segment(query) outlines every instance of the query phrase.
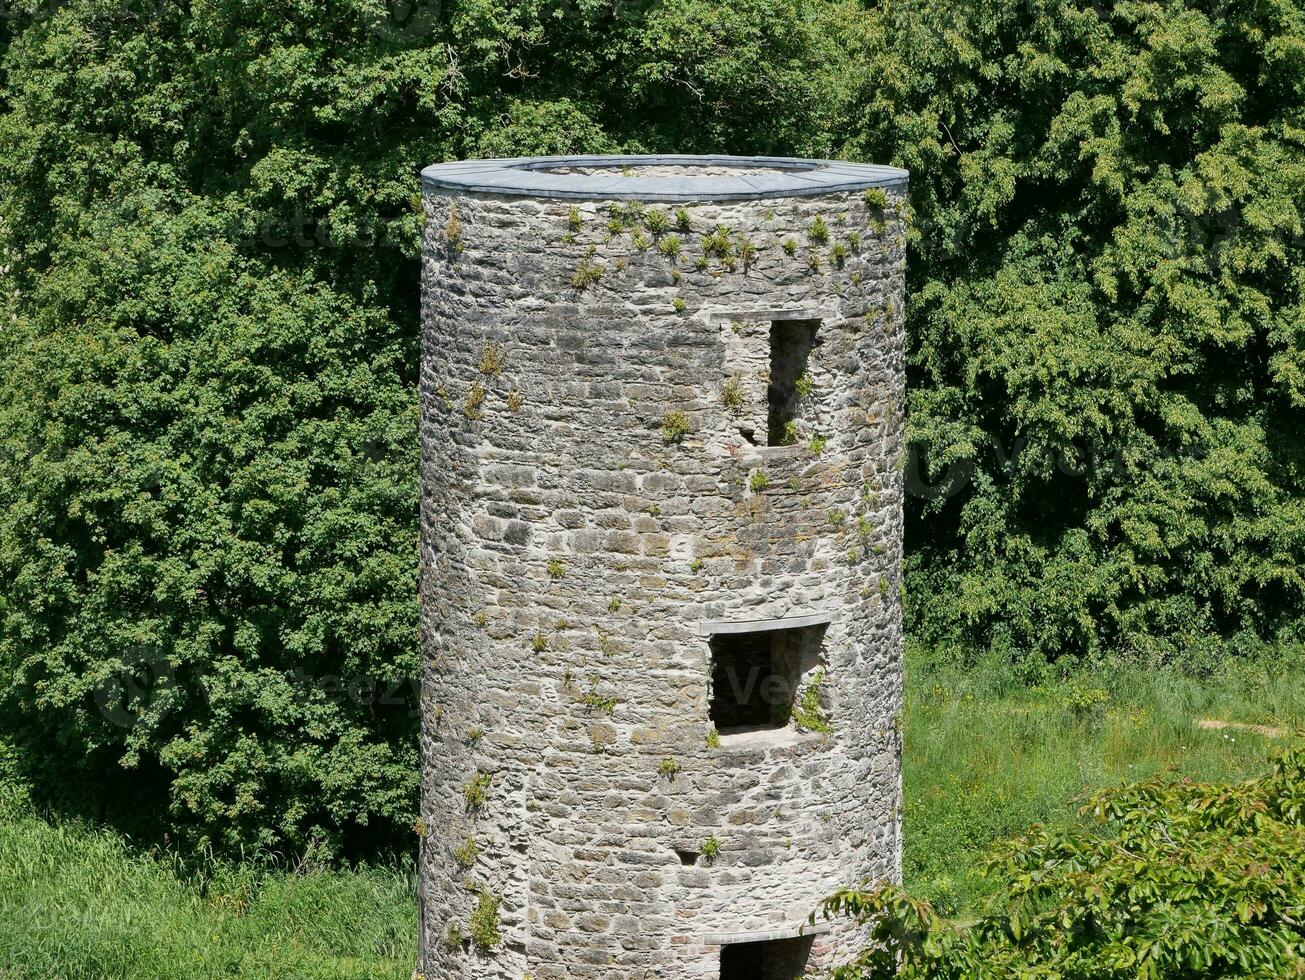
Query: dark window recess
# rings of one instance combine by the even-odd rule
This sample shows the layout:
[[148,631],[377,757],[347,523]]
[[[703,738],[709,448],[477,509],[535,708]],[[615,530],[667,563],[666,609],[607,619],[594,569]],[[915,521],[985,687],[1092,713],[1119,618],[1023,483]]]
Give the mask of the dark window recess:
[[700,852],[684,850],[677,850],[677,854],[679,858],[681,865],[686,866],[692,866],[696,865]]
[[813,943],[813,936],[789,939],[728,945],[721,948],[720,980],[798,980],[805,975]]
[[779,320],[772,323],[770,333],[770,381],[768,391],[768,420],[767,445],[784,445],[788,440],[788,423],[797,420],[802,403],[797,391],[797,381],[807,372],[809,356],[816,343],[816,335],[820,320]]
[[712,685],[709,712],[717,731],[724,734],[743,729],[781,728],[788,724],[799,681],[803,673],[821,664],[821,648],[826,627],[822,624],[817,626],[714,635],[710,641],[712,660]]

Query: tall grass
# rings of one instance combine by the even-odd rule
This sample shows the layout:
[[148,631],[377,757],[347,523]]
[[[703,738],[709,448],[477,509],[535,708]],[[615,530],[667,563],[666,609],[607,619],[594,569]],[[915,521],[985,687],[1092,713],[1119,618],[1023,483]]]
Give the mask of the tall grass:
[[409,978],[415,961],[415,906],[411,871],[401,868],[299,873],[255,866],[206,863],[182,869],[169,860],[136,853],[117,835],[72,824],[53,825],[29,815],[11,815],[0,823],[0,976],[29,978],[204,978],[222,976],[269,978]]
[[1196,723],[1203,718],[1292,728],[1305,725],[1305,661],[1296,650],[1262,661],[1231,661],[1202,678],[1173,667],[1145,668],[1125,661],[1082,668],[1066,679],[1049,672],[1036,684],[1003,660],[913,648],[907,658],[904,766],[904,874],[907,886],[932,901],[945,913],[962,913],[990,890],[979,870],[983,856],[996,844],[1033,824],[1077,820],[1075,798],[1090,789],[1166,773],[1208,781],[1248,778],[1266,769],[1266,737],[1241,729],[1203,730]]

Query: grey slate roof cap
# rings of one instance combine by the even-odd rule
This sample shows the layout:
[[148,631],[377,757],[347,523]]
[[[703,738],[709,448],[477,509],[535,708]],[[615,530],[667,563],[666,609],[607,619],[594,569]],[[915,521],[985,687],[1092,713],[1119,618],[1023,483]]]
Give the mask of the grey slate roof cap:
[[[473,160],[432,165],[421,172],[425,188],[445,192],[479,193],[582,200],[697,201],[736,201],[853,192],[876,187],[905,188],[909,172],[899,168],[841,161],[775,157],[708,155],[613,155],[531,157]],[[674,172],[656,174],[656,168]]]

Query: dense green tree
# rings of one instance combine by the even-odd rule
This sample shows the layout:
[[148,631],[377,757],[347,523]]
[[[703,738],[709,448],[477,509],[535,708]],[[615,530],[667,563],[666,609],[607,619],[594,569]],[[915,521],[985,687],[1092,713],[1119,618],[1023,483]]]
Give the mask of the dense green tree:
[[1091,3],[895,0],[878,6],[864,23],[848,155],[892,159],[911,169],[915,229],[911,259],[911,461],[909,607],[913,630],[926,639],[960,638],[1048,657],[1120,648],[1166,658],[1210,646],[1300,634],[1305,588],[1305,9],[1292,0]]
[[402,840],[416,801],[417,555],[416,419],[419,168],[461,156],[654,149],[816,152],[836,95],[838,8],[808,0],[626,2],[465,0],[441,4],[219,0],[74,0],[5,6],[0,131],[0,282],[5,304],[0,347],[0,724],[28,753],[38,790],[68,806],[152,815],[193,843],[351,853]]

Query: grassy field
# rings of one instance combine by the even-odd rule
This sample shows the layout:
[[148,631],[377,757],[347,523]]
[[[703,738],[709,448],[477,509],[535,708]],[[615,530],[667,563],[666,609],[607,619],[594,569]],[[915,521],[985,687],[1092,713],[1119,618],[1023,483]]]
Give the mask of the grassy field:
[[1251,724],[1286,730],[1305,725],[1305,660],[1297,650],[1268,662],[1233,661],[1199,680],[1173,668],[1146,668],[1120,663],[1078,669],[1073,676],[1030,684],[1007,664],[916,649],[908,657],[905,724],[904,795],[905,884],[947,914],[961,914],[988,891],[979,869],[983,855],[996,843],[1020,833],[1032,824],[1077,820],[1076,798],[1091,789],[1165,774],[1202,780],[1237,780],[1266,771],[1269,737],[1243,728],[1204,729],[1200,720]]
[[415,903],[411,871],[406,868],[304,873],[211,864],[179,871],[173,863],[134,853],[110,833],[18,816],[0,823],[0,978],[187,978],[390,978],[408,980],[415,961]]
[[[1268,736],[1238,728],[1201,729],[1202,718],[1286,728],[1305,725],[1305,657],[1286,654],[1269,665],[1237,662],[1199,680],[1172,670],[1108,665],[1031,685],[1013,669],[998,662],[915,649],[908,658],[905,777],[906,884],[950,913],[962,914],[986,893],[978,868],[985,851],[1033,823],[1077,819],[1073,799],[1087,789],[1166,772],[1201,779],[1238,779],[1264,770]],[[0,977],[43,978],[408,978],[415,958],[415,908],[412,868],[375,868],[313,873],[203,862],[184,868],[173,858],[144,855],[107,831],[26,816],[1,796],[0,857]]]

